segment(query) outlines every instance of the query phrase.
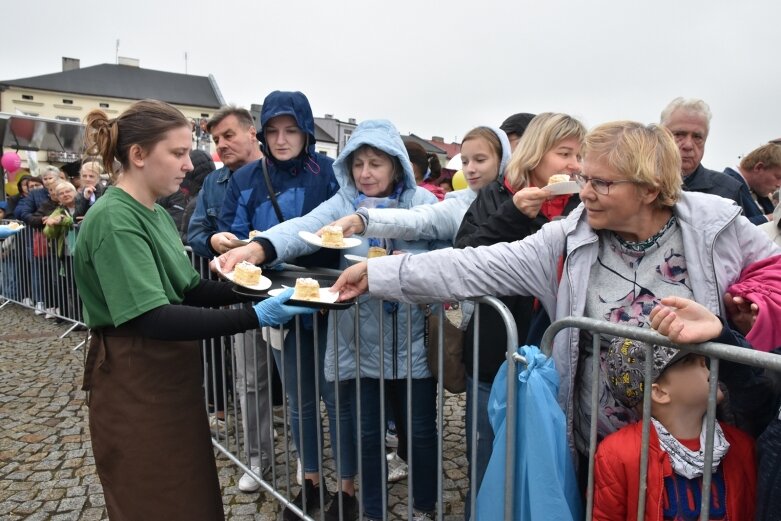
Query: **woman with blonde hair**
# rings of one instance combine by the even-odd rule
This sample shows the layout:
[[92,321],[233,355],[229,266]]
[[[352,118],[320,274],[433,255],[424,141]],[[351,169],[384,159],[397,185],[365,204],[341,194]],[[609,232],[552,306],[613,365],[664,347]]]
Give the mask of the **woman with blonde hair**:
[[[523,240],[476,248],[430,252],[414,256],[391,256],[358,264],[345,271],[333,287],[345,301],[369,290],[371,297],[411,302],[463,299],[489,294],[536,296],[552,319],[579,316],[650,328],[649,312],[667,295],[692,299],[723,317],[723,296],[745,267],[758,260],[781,252],[765,235],[740,214],[740,208],[719,196],[681,191],[680,156],[672,134],[664,127],[622,120],[597,126],[585,137],[582,172],[574,175],[580,186],[581,205],[566,218],[550,222]],[[570,442],[583,454],[588,454],[589,424],[596,421],[600,438],[637,419],[634,413],[613,400],[602,375],[597,419],[590,416],[592,351],[589,333],[570,328],[555,336],[553,354],[560,377],[559,402],[566,415]],[[555,266],[563,255],[563,270],[560,278]]]
[[105,189],[101,183],[101,179],[104,173],[104,168],[96,158],[83,163],[79,173],[79,184],[78,191],[80,196],[91,206],[95,203],[96,199],[102,195]]
[[[551,175],[564,174],[568,177],[580,171],[580,149],[587,130],[578,120],[565,114],[543,113],[533,118],[522,135],[505,172],[481,190],[463,218],[455,242],[456,248],[474,247],[519,240],[537,231],[550,220],[567,215],[581,203],[575,194],[553,195],[546,187]],[[490,306],[480,305],[478,366],[474,367],[474,338],[475,320],[470,320],[464,338],[464,363],[467,373],[467,390],[466,425],[467,457],[471,468],[476,466],[476,483],[469,485],[478,490],[492,452],[494,433],[488,418],[488,400],[495,376],[506,356],[506,336],[503,318]],[[514,316],[520,339],[536,345],[549,320],[544,311],[535,307],[533,298],[526,296],[508,296],[501,299]],[[477,443],[476,455],[471,455],[472,439],[472,425],[476,421]],[[468,492],[464,511],[468,520],[471,506],[471,496]],[[472,417],[472,402],[477,399],[477,418]]]

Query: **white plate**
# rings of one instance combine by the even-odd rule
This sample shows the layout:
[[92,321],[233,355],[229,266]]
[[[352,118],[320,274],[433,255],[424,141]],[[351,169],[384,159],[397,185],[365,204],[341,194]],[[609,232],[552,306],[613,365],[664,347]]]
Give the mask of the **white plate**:
[[349,254],[345,254],[344,257],[349,261],[355,263],[363,262],[368,260],[367,257],[357,255]]
[[577,182],[573,181],[555,183],[551,185],[547,185],[544,189],[549,191],[554,195],[559,195],[579,193],[580,188]]
[[348,249],[357,246],[361,244],[361,239],[356,237],[343,238],[344,244],[340,247],[324,245],[323,246],[321,237],[317,236],[316,234],[300,230],[298,234],[300,238],[313,245],[325,248],[334,249]]
[[7,232],[9,231],[14,233],[20,231],[25,228],[25,225],[20,225],[14,228],[7,224],[0,224],[0,230]]
[[[290,300],[295,300],[298,302],[311,302],[334,303],[337,301],[339,294],[338,292],[334,293],[328,290],[330,288],[320,288],[320,297],[318,301],[308,300],[296,300],[292,296]],[[274,288],[276,289],[269,290],[268,294],[273,297],[279,295],[284,291],[290,288]]]
[[234,272],[225,273],[222,270],[218,260],[214,258],[213,263],[216,267],[218,273],[228,280],[232,282],[237,285],[250,289],[254,291],[263,291],[267,289],[272,286],[272,281],[265,276],[261,276],[259,283],[255,285],[247,285],[235,282],[234,279]]

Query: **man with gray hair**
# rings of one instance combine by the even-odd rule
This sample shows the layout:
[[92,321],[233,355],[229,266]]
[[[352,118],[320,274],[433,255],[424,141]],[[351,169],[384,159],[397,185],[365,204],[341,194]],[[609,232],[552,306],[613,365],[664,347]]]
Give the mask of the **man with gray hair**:
[[706,169],[701,163],[704,153],[704,148],[709,132],[711,113],[709,106],[701,99],[686,99],[679,97],[671,101],[661,114],[660,123],[668,129],[673,134],[681,155],[682,164],[683,190],[717,195],[732,200],[740,206],[740,183],[721,172]]
[[[212,172],[205,178],[197,199],[196,207],[188,226],[188,242],[196,254],[208,259],[242,243],[236,241],[237,237],[229,232],[220,233],[217,220],[222,207],[229,181],[234,172],[245,165],[263,158],[250,111],[236,106],[224,106],[215,113],[204,127],[214,141],[217,153],[224,166]],[[236,389],[242,414],[242,426],[251,469],[261,476],[269,467],[270,460],[273,456],[271,416],[271,406],[269,398],[268,365],[267,349],[257,329],[234,335],[234,351],[236,358]],[[242,492],[256,492],[261,486],[250,474],[245,473],[239,480],[238,487]],[[216,432],[227,431],[228,426],[217,410],[211,422]],[[221,370],[219,360],[213,360],[216,372]],[[220,382],[214,382],[215,387],[221,387]],[[221,358],[218,351],[216,358]],[[217,393],[223,392],[218,388]]]

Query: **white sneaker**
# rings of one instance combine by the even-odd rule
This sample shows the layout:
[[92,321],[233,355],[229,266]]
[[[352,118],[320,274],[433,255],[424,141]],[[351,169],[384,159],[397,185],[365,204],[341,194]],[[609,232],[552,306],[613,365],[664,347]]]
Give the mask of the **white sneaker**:
[[390,453],[386,456],[388,468],[388,473],[387,482],[398,482],[408,477],[408,464],[402,460],[395,451]]
[[29,307],[33,307],[33,302],[31,298],[27,297],[26,297],[22,300],[22,304],[25,306]]
[[233,432],[233,426],[230,422],[226,422],[226,420],[218,418],[215,414],[209,414],[209,426],[212,433],[216,435],[221,435],[227,432],[229,434]]
[[398,447],[398,437],[396,433],[391,431],[386,431],[385,438],[385,444],[387,448],[392,448],[394,449]]
[[54,319],[59,312],[59,308],[50,307],[52,308],[46,308],[45,312],[46,312],[45,316],[43,317],[46,319]]
[[[250,493],[258,491],[260,488],[260,483],[253,477],[248,473],[244,473],[239,480],[238,485],[239,490],[243,492]],[[259,475],[262,475],[258,466],[251,466],[252,472]]]
[[302,485],[303,481],[303,469],[300,457],[297,460],[296,481],[299,485]]
[[35,306],[35,315],[41,315],[45,314],[44,302],[37,302]]

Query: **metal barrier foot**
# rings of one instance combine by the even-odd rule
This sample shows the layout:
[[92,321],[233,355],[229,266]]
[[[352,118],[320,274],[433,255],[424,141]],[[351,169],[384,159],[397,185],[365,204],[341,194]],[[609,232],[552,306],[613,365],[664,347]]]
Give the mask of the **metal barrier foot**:
[[64,338],[82,324],[78,322],[74,322],[71,327],[70,327],[58,338],[62,339]]

